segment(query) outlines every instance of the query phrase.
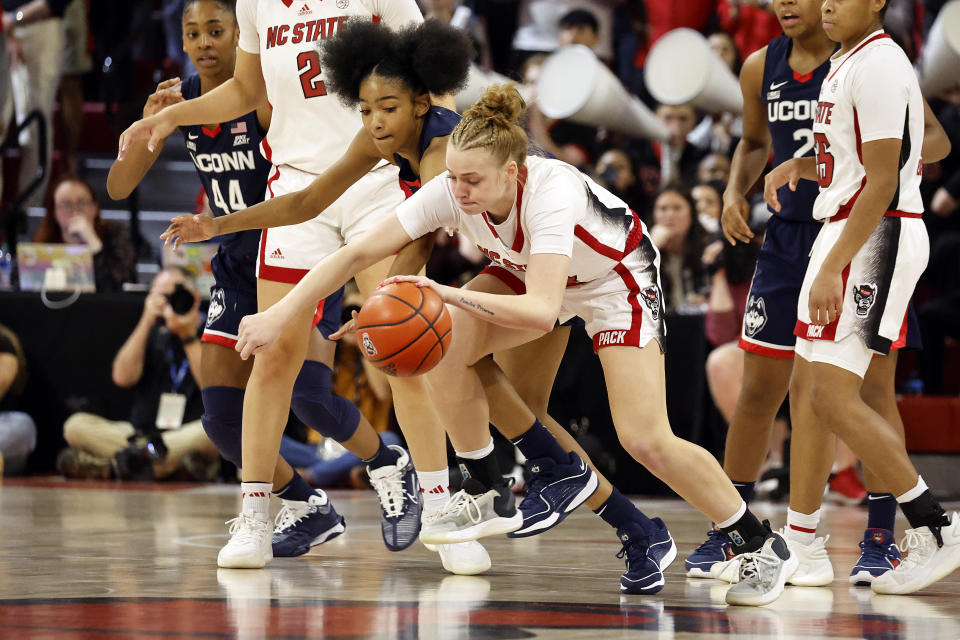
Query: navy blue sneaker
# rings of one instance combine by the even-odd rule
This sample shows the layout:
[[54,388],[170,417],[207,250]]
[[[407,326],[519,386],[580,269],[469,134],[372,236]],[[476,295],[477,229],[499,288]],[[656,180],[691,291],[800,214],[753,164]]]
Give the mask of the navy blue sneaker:
[[623,545],[617,557],[625,560],[626,570],[620,580],[620,589],[622,593],[635,594],[653,594],[659,592],[665,584],[664,572],[677,556],[676,546],[666,526],[660,518],[654,518],[650,521],[656,526],[651,531],[638,523],[631,523],[616,531]]
[[706,578],[711,578],[710,568],[716,563],[727,561],[733,557],[732,546],[725,533],[713,527],[708,533],[707,540],[698,547],[685,561],[685,568],[687,577]]
[[368,470],[370,481],[379,498],[381,509],[381,519],[382,537],[387,548],[392,551],[402,551],[415,542],[419,534],[421,525],[422,501],[418,479],[408,452],[400,446],[389,444],[390,448],[396,450],[400,455],[396,463]]
[[321,544],[343,533],[345,529],[345,520],[334,509],[325,493],[319,491],[318,495],[311,496],[307,502],[282,500],[283,506],[277,516],[272,541],[273,557],[293,557],[305,554],[314,546]]
[[860,558],[853,568],[849,578],[850,583],[857,586],[870,585],[875,579],[898,566],[901,560],[901,553],[894,541],[892,532],[887,529],[865,529],[864,539],[859,543],[861,551]]
[[569,463],[561,464],[550,458],[528,460],[526,464],[530,477],[525,489],[525,496],[519,507],[523,517],[523,523],[520,529],[506,535],[512,538],[527,537],[541,533],[559,524],[571,512],[588,499],[598,489],[598,478],[591,468],[584,463],[576,453],[569,452]]

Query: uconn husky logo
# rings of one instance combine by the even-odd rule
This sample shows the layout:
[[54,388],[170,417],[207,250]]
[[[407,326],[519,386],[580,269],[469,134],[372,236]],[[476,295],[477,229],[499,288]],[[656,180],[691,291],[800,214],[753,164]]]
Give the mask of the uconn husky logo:
[[746,312],[744,318],[744,331],[747,337],[754,337],[765,326],[768,317],[765,308],[765,302],[763,298],[751,296],[749,299]]
[[224,296],[224,292],[222,288],[214,289],[210,299],[206,323],[206,327],[211,327],[223,314],[225,310]]
[[646,288],[641,291],[641,296],[643,301],[650,311],[654,322],[658,322],[660,314],[661,300],[660,292],[658,287],[654,285]]
[[868,314],[876,299],[877,286],[873,283],[858,284],[854,288],[854,297],[856,305],[856,315],[860,317],[866,317]]
[[372,358],[377,356],[378,352],[373,342],[368,333],[364,332],[361,337],[362,346],[365,353],[368,358]]

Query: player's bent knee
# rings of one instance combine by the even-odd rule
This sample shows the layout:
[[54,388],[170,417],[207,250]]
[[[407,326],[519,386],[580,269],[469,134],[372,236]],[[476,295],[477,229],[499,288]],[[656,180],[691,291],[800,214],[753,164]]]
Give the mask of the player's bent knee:
[[625,450],[638,462],[655,475],[661,475],[666,468],[667,448],[672,438],[650,437],[639,434],[635,435],[621,436],[621,443]]
[[839,396],[836,389],[824,381],[813,380],[810,391],[810,406],[816,418],[825,426],[840,436],[844,421],[836,419],[840,416],[844,415],[846,402],[844,398]]

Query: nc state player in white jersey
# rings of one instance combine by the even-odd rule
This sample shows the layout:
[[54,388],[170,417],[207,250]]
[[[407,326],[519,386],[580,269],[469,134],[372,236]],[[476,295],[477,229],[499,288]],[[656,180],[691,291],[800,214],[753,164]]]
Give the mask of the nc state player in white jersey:
[[829,37],[841,44],[820,92],[814,128],[815,158],[790,159],[770,173],[765,182],[765,199],[778,210],[777,189],[787,183],[794,189],[800,178],[819,181],[820,193],[814,206],[814,217],[825,222],[813,246],[798,305],[796,385],[808,397],[817,419],[844,440],[871,471],[889,487],[911,525],[901,546],[904,556],[900,565],[875,579],[871,586],[876,593],[912,593],[950,574],[960,563],[960,513],[949,519],[911,463],[903,443],[889,423],[864,403],[859,394],[863,376],[875,353],[886,354],[903,329],[908,302],[928,259],[928,243],[919,188],[922,165],[920,154],[924,128],[924,104],[915,74],[904,53],[881,28],[885,0],[825,0],[822,6],[823,26]]
[[[743,580],[728,591],[728,603],[757,605],[775,600],[797,563],[781,537],[757,521],[710,453],[673,435],[666,415],[663,358],[659,342],[664,332],[658,268],[659,256],[639,218],[619,199],[562,161],[527,156],[528,138],[516,122],[525,105],[513,87],[491,87],[451,133],[446,153],[448,171],[426,185],[358,240],[321,261],[285,298],[267,311],[243,319],[239,347],[241,354],[268,353],[290,322],[361,269],[378,261],[414,240],[444,226],[456,227],[488,256],[498,269],[478,276],[462,290],[441,286],[421,276],[396,277],[433,288],[452,307],[454,330],[450,351],[428,376],[432,398],[457,451],[489,451],[488,407],[477,373],[469,366],[489,353],[526,343],[551,330],[557,320],[578,316],[585,321],[604,368],[613,419],[625,449],[728,533],[736,551],[745,553]],[[493,456],[486,453],[471,470],[471,476],[441,515],[423,524],[421,540],[441,545],[512,530],[500,492],[492,488],[500,478]],[[668,542],[660,548],[651,544],[642,558],[629,558],[629,563],[652,559],[663,567],[673,559]],[[531,490],[545,496],[549,488],[532,481]]]
[[[352,0],[345,2],[306,0],[238,0],[236,11],[240,28],[239,49],[233,78],[201,97],[168,108],[131,126],[120,138],[120,157],[134,140],[148,138],[148,150],[179,126],[228,121],[250,111],[265,96],[273,108],[271,126],[262,146],[264,154],[274,163],[267,189],[269,199],[305,188],[344,152],[361,125],[359,114],[343,106],[334,96],[327,95],[314,42],[334,34],[350,18],[381,21],[394,29],[422,19],[414,0]],[[331,354],[335,344],[314,339],[311,345],[313,313],[305,311],[272,352],[256,359],[245,396],[243,418],[242,512],[232,537],[217,558],[220,566],[260,568],[271,559],[268,517],[272,473],[293,385],[305,356],[321,361]],[[403,199],[395,167],[383,162],[349,188],[335,204],[308,222],[262,233],[257,275],[258,309],[267,309],[291,289],[316,261],[352,240]],[[446,469],[446,451],[435,444],[443,439],[443,430],[430,404],[419,402],[424,392],[421,379],[391,379],[396,412],[418,466],[427,470]],[[421,509],[410,459],[404,452],[397,464],[406,461],[400,476],[378,479],[394,486],[393,494],[404,498],[382,505],[386,523],[393,522],[398,536],[394,549],[401,549],[415,541]],[[369,292],[393,264],[397,273],[416,272],[424,263],[418,247],[402,251],[395,264],[392,258],[356,276],[362,292]]]

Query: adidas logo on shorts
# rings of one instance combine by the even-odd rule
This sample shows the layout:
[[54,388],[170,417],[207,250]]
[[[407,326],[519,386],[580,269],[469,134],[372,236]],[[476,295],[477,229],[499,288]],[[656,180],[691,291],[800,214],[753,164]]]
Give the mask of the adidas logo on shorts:
[[284,257],[279,247],[270,254],[270,258],[273,259],[280,260],[284,259]]

